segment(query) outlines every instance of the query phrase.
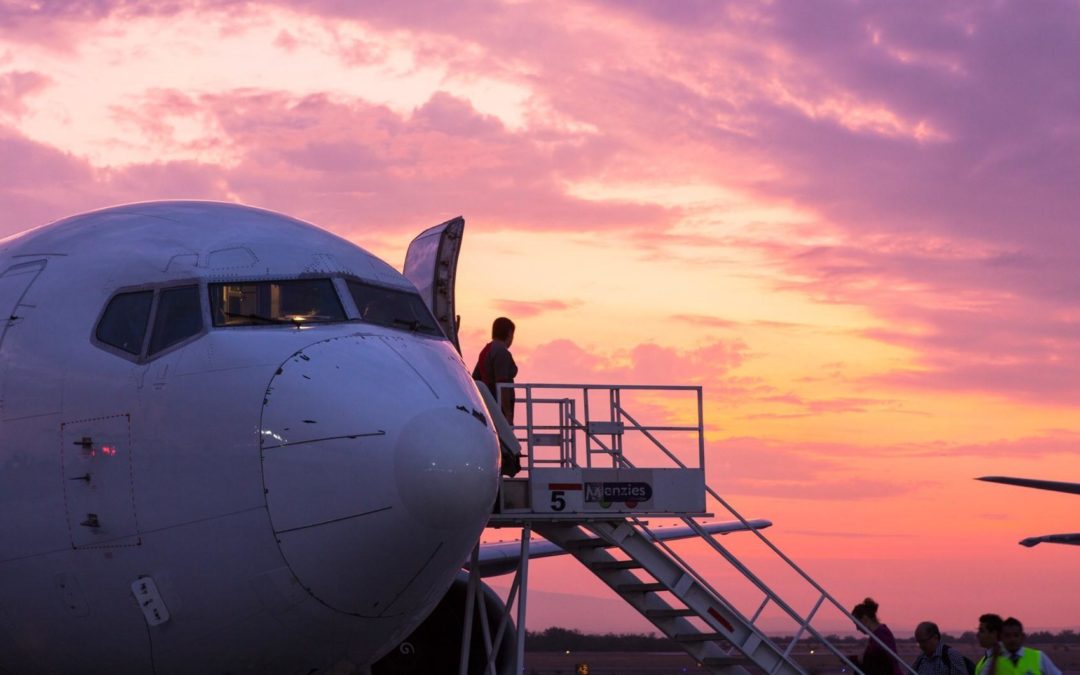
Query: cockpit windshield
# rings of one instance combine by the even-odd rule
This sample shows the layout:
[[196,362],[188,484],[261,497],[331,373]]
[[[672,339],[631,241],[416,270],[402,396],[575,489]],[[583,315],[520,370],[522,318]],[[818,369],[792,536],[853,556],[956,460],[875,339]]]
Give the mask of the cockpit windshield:
[[330,279],[303,279],[299,280],[222,283],[208,285],[214,326],[223,327],[281,324],[293,325],[346,321],[346,316]]
[[444,337],[434,318],[421,298],[416,292],[388,288],[353,280],[347,280],[347,286],[363,321],[374,324],[433,336]]

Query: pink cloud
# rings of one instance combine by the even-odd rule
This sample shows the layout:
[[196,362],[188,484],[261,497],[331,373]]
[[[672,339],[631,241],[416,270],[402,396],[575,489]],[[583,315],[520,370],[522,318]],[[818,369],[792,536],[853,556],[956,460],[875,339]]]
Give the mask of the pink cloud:
[[681,350],[648,343],[637,345],[630,350],[633,377],[643,382],[663,382],[675,384],[695,384],[719,379],[742,364],[749,349],[741,340],[729,341],[716,341],[697,349]]
[[[566,196],[560,185],[561,168],[536,139],[508,132],[495,120],[475,113],[467,103],[439,93],[407,119],[381,107],[358,103],[346,105],[318,95],[296,100],[276,93],[237,92],[203,99],[204,112],[212,115],[242,157],[237,167],[230,171],[230,188],[246,201],[289,211],[341,231],[370,227],[389,230],[431,222],[450,208],[495,228],[604,230],[640,227],[666,217],[664,208],[590,202]],[[451,156],[463,161],[446,161]]]
[[80,204],[94,204],[94,199],[87,199],[82,186],[93,181],[93,170],[86,164],[58,150],[35,143],[0,125],[0,153],[5,159],[0,165],[0,200],[5,205],[0,216],[0,233],[6,235],[36,226],[71,213],[68,209],[73,205],[78,209]]
[[732,328],[736,328],[743,325],[739,322],[714,316],[695,314],[677,314],[670,317],[671,319],[697,326],[712,328],[722,328],[727,329]]
[[[830,456],[830,447],[819,444],[782,444],[754,438],[734,438],[708,444],[710,484],[723,494],[751,494],[757,497],[779,497],[796,500],[836,500],[841,501],[891,498],[911,491],[917,487],[884,478],[867,478],[866,469],[849,467],[841,460]],[[849,456],[856,454],[845,448],[843,454]]]
[[[742,419],[750,420],[763,419],[792,419],[832,414],[859,413],[886,410],[908,414],[925,414],[897,409],[898,401],[864,397],[846,397],[827,399],[809,399],[794,393],[762,396],[755,399],[762,402],[772,404],[776,411],[743,415]],[[788,406],[795,408],[793,412]]]
[[[140,101],[113,104],[111,108],[113,118],[144,133],[157,144],[164,147],[180,145],[176,140],[175,121],[198,117],[200,110],[199,104],[193,97],[176,90],[157,89],[148,91]],[[186,143],[190,148],[203,142],[197,140]]]
[[[960,456],[967,455],[1003,461],[1003,466],[1009,466],[1006,472],[1016,473],[1016,468],[1010,465],[1018,458],[1054,455],[1068,456],[1075,455],[1080,447],[1080,433],[1064,430],[1051,430],[1041,435],[1012,439],[1005,439],[983,443],[949,443],[943,442],[916,446],[916,453],[925,456]],[[1063,476],[1062,480],[1080,480],[1080,467],[1075,477]],[[991,470],[988,466],[987,473],[995,473],[997,469]]]
[[300,42],[288,31],[282,29],[274,41],[274,45],[287,52],[294,53]]
[[910,349],[917,355],[917,367],[898,370],[864,380],[865,386],[973,392],[1033,401],[1080,401],[1080,319],[1072,309],[1073,263],[1066,252],[1039,257],[1006,255],[993,251],[964,251],[953,248],[933,248],[905,239],[877,238],[866,241],[866,247],[824,247],[806,248],[770,245],[770,253],[800,280],[779,283],[778,289],[810,295],[821,302],[863,305],[880,318],[883,326],[863,331],[863,336]]
[[[714,266],[726,247],[753,247],[791,276],[776,287],[825,301],[864,305],[890,328],[866,336],[916,350],[919,367],[873,380],[875,386],[983,392],[1031,400],[1080,400],[1076,320],[1067,314],[1075,297],[1080,201],[1073,184],[1080,131],[1070,113],[1080,105],[1068,66],[1080,53],[1080,24],[1074,7],[982,6],[947,12],[910,12],[877,1],[812,10],[788,3],[737,10],[724,4],[597,3],[552,11],[525,4],[458,2],[452,8],[388,3],[278,3],[286,8],[331,20],[350,17],[378,31],[410,31],[420,60],[465,77],[491,73],[530,88],[532,115],[545,108],[596,132],[569,131],[550,125],[514,132],[451,93],[439,92],[408,116],[363,103],[249,90],[197,97],[185,92],[148,92],[145,100],[117,109],[117,114],[161,144],[175,143],[173,122],[201,115],[223,130],[222,142],[238,155],[235,167],[206,167],[207,180],[196,180],[199,166],[174,167],[190,196],[236,195],[244,201],[288,211],[355,236],[415,229],[453,210],[498,228],[618,231],[643,244],[642,255],[670,258],[672,244],[695,248],[694,263]],[[669,231],[685,210],[644,204],[587,201],[566,195],[567,180],[651,181],[674,176],[722,183],[774,203],[791,204],[820,217],[821,223],[791,227],[799,235],[828,233],[845,244],[816,247]],[[100,19],[188,11],[184,6],[102,1],[3,6],[0,28],[8,39],[47,42],[61,31],[72,45]],[[829,97],[943,130],[933,142],[845,123],[842,112],[819,115],[793,105],[761,82],[783,83],[790,97],[819,102]],[[93,177],[78,189],[93,203],[119,196],[112,177],[81,164]],[[646,56],[609,27],[615,25],[679,47]],[[123,184],[161,189],[160,169],[131,166],[119,178]],[[254,16],[237,2],[205,2],[194,10]],[[682,322],[725,329],[723,319],[683,316]],[[49,188],[27,199],[49,212]],[[372,58],[346,54],[359,45],[341,45],[343,60]],[[282,34],[278,42],[287,49],[296,38]],[[456,49],[460,39],[476,48]]]
[[29,43],[63,52],[74,51],[83,39],[88,35],[86,27],[114,15],[131,17],[148,16],[167,16],[175,14],[183,8],[177,3],[147,3],[134,0],[66,0],[59,2],[7,2],[0,6],[0,36],[15,43]]
[[578,300],[565,301],[552,299],[533,301],[504,300],[495,300],[496,307],[510,316],[525,317],[532,317],[543,313],[564,311],[579,306],[582,302]]
[[[871,446],[854,442],[824,442],[818,441],[782,442],[759,438],[740,438],[726,439],[710,446],[722,449],[721,456],[728,458],[728,451],[734,449],[746,454],[762,452],[761,461],[766,463],[775,461],[781,463],[785,453],[844,464],[856,458],[885,462],[896,460],[923,462],[935,458],[961,458],[978,457],[1005,465],[1024,457],[1039,459],[1055,455],[1063,457],[1073,454],[1080,445],[1080,433],[1064,429],[1049,429],[1039,434],[1016,438],[1006,438],[980,443],[968,443],[951,440],[897,443],[876,442]],[[997,471],[988,468],[990,464],[984,464],[982,469],[974,468],[968,478]],[[796,476],[801,469],[797,463],[792,470]],[[786,476],[785,469],[780,469],[779,477]],[[772,471],[772,464],[762,467]]]
[[[905,444],[878,444],[872,447],[854,443],[782,442],[750,437],[732,438],[708,443],[707,450],[710,483],[723,494],[775,497],[796,500],[852,500],[883,499],[929,488],[937,496],[939,486],[947,485],[952,490],[978,487],[975,476],[998,473],[1016,475],[1016,460],[1024,458],[1034,461],[1049,457],[1067,457],[1075,454],[1080,435],[1069,431],[1048,431],[1045,435],[975,444],[948,442]],[[900,478],[895,468],[921,462],[931,472],[915,484]],[[957,472],[955,466],[934,474],[935,460],[973,457],[979,461],[968,470]],[[1064,480],[1080,480],[1079,475],[1060,477]]]
[[522,350],[519,360],[530,381],[544,380],[554,382],[668,384],[700,384],[721,385],[725,383],[729,374],[743,363],[749,348],[740,341],[717,341],[698,348],[683,350],[647,343],[606,353],[590,351],[569,340],[561,339],[540,345],[530,350]]
[[6,159],[0,166],[0,201],[5,207],[0,215],[0,232],[4,236],[78,213],[115,204],[146,200],[149,195],[159,198],[202,198],[227,200],[228,196],[223,187],[223,171],[218,167],[188,162],[177,162],[131,167],[119,170],[105,170],[94,167],[87,161],[43,144],[32,141],[0,125],[0,155]]
[[41,73],[25,71],[12,71],[5,73],[0,73],[0,113],[6,113],[15,117],[21,116],[27,110],[22,100],[48,86],[52,80]]
[[716,316],[699,314],[670,314],[670,319],[695,326],[707,328],[736,329],[752,327],[762,327],[777,330],[802,330],[810,327],[799,323],[780,321],[768,320],[736,321]]
[[[592,2],[561,5],[493,2],[420,3],[315,1],[276,3],[332,24],[345,17],[415,44],[417,64],[447,73],[445,89],[409,113],[317,92],[304,97],[268,90],[154,91],[113,110],[129,127],[170,150],[220,142],[234,163],[160,162],[109,170],[0,126],[0,230],[6,233],[109,203],[159,197],[235,198],[292,213],[358,238],[396,235],[461,213],[490,228],[618,233],[644,256],[712,268],[748,251],[764,261],[757,278],[773,279],[776,292],[863,308],[878,324],[861,336],[910,350],[915,366],[853,383],[843,364],[830,364],[825,375],[854,386],[856,394],[814,399],[741,374],[750,347],[732,339],[681,349],[652,344],[587,348],[568,339],[517,350],[525,380],[702,383],[721,405],[766,404],[768,415],[850,414],[888,409],[897,390],[988,394],[1052,405],[1080,403],[1080,313],[1076,311],[1080,199],[1074,184],[1080,155],[1079,94],[1073,70],[1080,57],[1080,11],[1074,5],[897,3],[877,0],[855,3]],[[912,587],[933,583],[932,597],[980,598],[1006,574],[1019,579],[1037,563],[1053,587],[1069,589],[1074,568],[1011,553],[1018,537],[1041,530],[1041,520],[996,541],[964,510],[970,475],[1010,471],[1021,460],[1075,456],[1075,434],[1048,431],[984,444],[945,442],[878,446],[739,438],[710,443],[710,479],[777,520],[778,539],[789,525],[805,535],[804,547],[841,589],[891,586],[898,614]],[[75,0],[70,2],[0,3],[0,34],[14,51],[25,45],[77,54],[82,40],[101,35],[101,18],[194,11],[236,14],[229,31],[239,31],[264,8],[237,2],[157,3]],[[759,203],[794,207],[806,222],[740,224],[686,207],[578,199],[565,186],[579,180],[600,184],[717,184]],[[492,75],[528,90],[524,129],[512,129],[475,109],[451,84]],[[10,116],[44,84],[3,75],[0,95]],[[855,545],[835,534],[897,532],[920,530],[911,546]],[[367,44],[329,44],[344,65],[381,63],[385,55]],[[737,331],[723,316],[680,315],[682,326]],[[927,461],[925,478],[904,483],[895,475],[911,461]],[[202,123],[213,132],[191,142],[176,133],[180,123]],[[975,600],[944,608],[956,625],[977,610]],[[982,485],[988,505],[1016,498],[1007,488]],[[672,225],[690,215],[700,229],[673,234]],[[953,514],[972,528],[934,523],[940,513]],[[276,45],[289,50],[300,39],[282,32]],[[986,562],[972,580],[971,551]],[[518,310],[559,310],[542,300]],[[485,343],[487,325],[466,337]],[[852,550],[874,564],[851,564]],[[880,113],[885,123],[858,119]],[[803,330],[777,321],[777,330]]]
[[[346,234],[363,236],[375,231],[413,231],[420,224],[435,222],[449,207],[493,228],[604,230],[639,227],[667,219],[665,208],[591,202],[567,196],[560,185],[562,169],[537,139],[508,133],[497,120],[475,113],[469,104],[440,93],[407,118],[382,107],[361,103],[343,104],[318,95],[298,99],[273,92],[242,91],[197,97],[170,90],[148,91],[145,99],[114,108],[114,114],[164,145],[198,149],[207,142],[224,143],[237,159],[235,166],[203,165],[207,180],[184,182],[199,191],[181,196],[207,198],[234,195],[245,202],[290,213]],[[138,184],[140,173],[147,173],[147,189],[135,199],[175,197],[180,190],[174,186],[162,192],[153,190],[160,167],[134,164],[120,172],[126,185]],[[91,177],[80,186],[80,192],[101,194],[99,202],[112,203],[117,196],[110,176],[79,160],[70,159]],[[206,120],[220,130],[222,138],[177,141],[173,123],[186,118]],[[70,216],[72,204],[57,204],[56,213]],[[462,157],[467,161],[447,162],[445,157]]]

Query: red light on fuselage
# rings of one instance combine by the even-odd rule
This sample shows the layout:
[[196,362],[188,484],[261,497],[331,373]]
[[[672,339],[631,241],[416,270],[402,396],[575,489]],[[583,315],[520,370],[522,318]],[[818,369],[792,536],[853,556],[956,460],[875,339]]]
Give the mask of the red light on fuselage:
[[101,447],[102,454],[106,456],[116,456],[117,451],[115,446],[110,446],[106,445]]

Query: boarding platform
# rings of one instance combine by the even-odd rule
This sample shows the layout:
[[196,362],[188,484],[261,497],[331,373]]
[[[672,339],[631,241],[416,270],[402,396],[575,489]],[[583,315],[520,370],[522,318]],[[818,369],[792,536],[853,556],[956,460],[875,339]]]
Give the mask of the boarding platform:
[[[489,523],[494,526],[540,520],[574,522],[584,517],[595,518],[705,516],[704,446],[700,412],[701,388],[683,387],[524,384],[503,386],[506,391],[513,390],[517,398],[517,408],[524,417],[516,427],[502,426],[500,436],[523,458],[521,477],[503,479],[499,509]],[[695,422],[642,425],[624,407],[623,398],[686,408],[677,414],[693,415]],[[638,461],[647,460],[648,466],[637,466],[630,458],[631,453]],[[672,447],[682,452],[682,458],[672,453]]]
[[[523,673],[530,544],[534,532],[568,552],[660,631],[714,673],[746,674],[750,670],[786,675],[807,673],[794,657],[798,646],[834,653],[838,666],[856,674],[861,672],[842,650],[824,636],[858,625],[842,605],[764,535],[768,521],[745,519],[707,481],[702,388],[691,386],[500,384],[500,396],[515,395],[515,426],[505,422],[495,401],[488,401],[504,444],[521,454],[522,471],[515,477],[503,479],[497,508],[488,527],[520,529],[520,553],[501,624],[494,626],[480,613],[483,642],[487,651],[487,672],[495,675],[494,658],[516,610],[517,636],[516,673]],[[460,674],[466,675],[472,636],[474,597],[482,601],[478,574],[470,574]],[[749,568],[750,559],[777,578],[791,599],[782,598],[762,574]],[[476,551],[469,569],[479,569]],[[730,544],[719,539],[737,531]],[[769,635],[786,634],[782,642]]]

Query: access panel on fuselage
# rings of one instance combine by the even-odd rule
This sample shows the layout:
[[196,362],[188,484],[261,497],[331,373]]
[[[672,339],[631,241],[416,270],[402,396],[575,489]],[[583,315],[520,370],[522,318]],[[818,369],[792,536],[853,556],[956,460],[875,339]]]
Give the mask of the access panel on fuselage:
[[16,264],[10,267],[0,275],[0,312],[4,312],[0,319],[0,347],[2,347],[5,338],[10,328],[17,324],[24,317],[24,311],[30,308],[21,306],[22,301],[30,287],[47,264],[44,259]]
[[133,478],[133,462],[129,415],[124,414],[61,423],[61,451],[65,504],[73,548],[94,548],[139,545]]

